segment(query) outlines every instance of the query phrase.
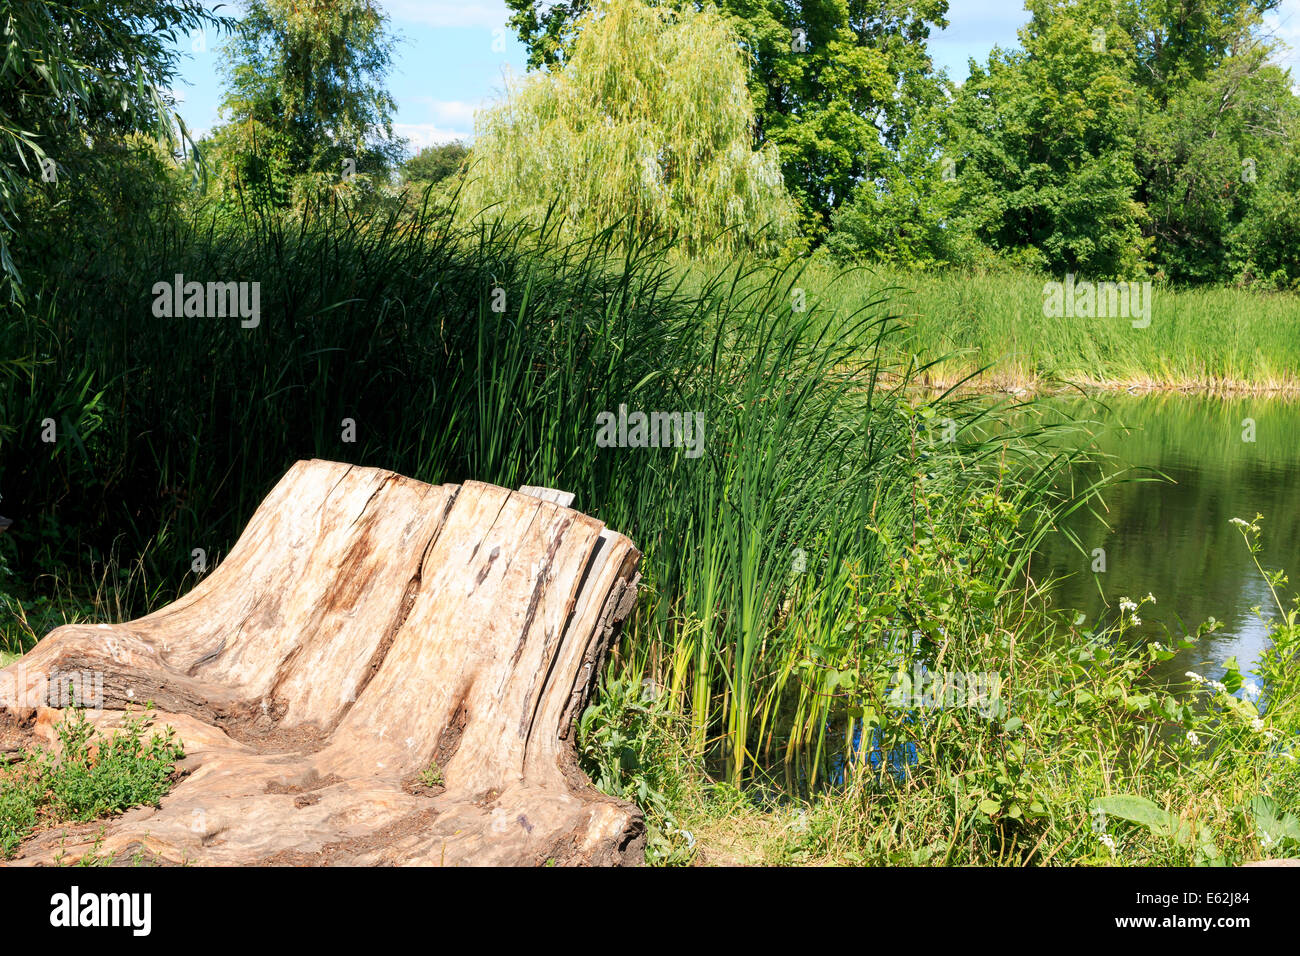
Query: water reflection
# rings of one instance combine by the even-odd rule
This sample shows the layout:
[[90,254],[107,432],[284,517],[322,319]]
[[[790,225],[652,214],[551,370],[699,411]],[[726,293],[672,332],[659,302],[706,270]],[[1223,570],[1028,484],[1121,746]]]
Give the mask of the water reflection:
[[[1179,634],[1212,616],[1224,624],[1218,632],[1159,666],[1155,676],[1176,680],[1189,670],[1217,678],[1226,659],[1235,656],[1245,672],[1267,646],[1267,630],[1253,609],[1259,606],[1267,619],[1276,614],[1272,598],[1231,518],[1264,514],[1260,560],[1266,569],[1300,569],[1300,403],[1261,398],[1223,400],[1199,397],[1147,395],[1106,398],[1104,410],[1079,399],[1060,403],[1065,413],[1102,420],[1107,425],[1097,444],[1119,464],[1161,472],[1174,481],[1126,483],[1110,489],[1100,519],[1084,511],[1069,522],[1086,553],[1082,554],[1059,534],[1045,542],[1034,565],[1035,574],[1069,575],[1058,590],[1057,604],[1082,610],[1091,620],[1113,621],[1121,597],[1137,599],[1151,592],[1159,603],[1142,609],[1141,634],[1154,638],[1161,633],[1157,619]],[[1105,571],[1093,571],[1102,558]]]

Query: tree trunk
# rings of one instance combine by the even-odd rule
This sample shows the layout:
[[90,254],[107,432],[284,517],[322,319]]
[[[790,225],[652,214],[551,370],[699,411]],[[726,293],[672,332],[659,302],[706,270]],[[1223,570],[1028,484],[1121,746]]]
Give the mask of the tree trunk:
[[93,850],[99,856],[204,864],[612,864],[641,862],[645,829],[637,808],[596,791],[577,766],[573,729],[618,626],[635,604],[639,553],[628,539],[564,505],[563,493],[534,488],[520,493],[477,482],[435,487],[382,470],[316,460],[295,464],[264,501],[229,556],[189,593],[153,614],[121,625],[61,626],[0,675],[0,744],[37,740],[49,746],[61,711],[51,706],[49,677],[81,674],[83,692],[102,677],[102,703],[87,716],[103,730],[119,724],[124,710],[151,700],[158,712],[154,726],[173,725],[185,746],[184,776],[156,808],[138,808],[108,822],[46,830],[26,841],[13,863],[40,863]]

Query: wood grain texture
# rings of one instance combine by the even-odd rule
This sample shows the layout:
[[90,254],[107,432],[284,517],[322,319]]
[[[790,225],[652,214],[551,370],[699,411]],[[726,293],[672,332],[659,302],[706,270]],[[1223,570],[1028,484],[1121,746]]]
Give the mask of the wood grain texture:
[[[629,539],[546,497],[475,482],[435,487],[378,469],[312,460],[296,464],[270,493],[227,558],[190,593],[149,616],[117,625],[60,626],[0,675],[0,735],[54,746],[59,710],[39,704],[46,674],[79,671],[102,674],[103,704],[87,716],[105,731],[120,722],[124,709],[150,701],[185,743],[184,776],[156,808],[139,808],[104,824],[42,831],[26,842],[12,864],[37,864],[86,852],[201,864],[635,864],[642,859],[645,826],[635,807],[595,791],[578,768],[572,730],[605,655],[635,600],[639,554]],[[420,773],[436,764],[443,785],[427,787]]]

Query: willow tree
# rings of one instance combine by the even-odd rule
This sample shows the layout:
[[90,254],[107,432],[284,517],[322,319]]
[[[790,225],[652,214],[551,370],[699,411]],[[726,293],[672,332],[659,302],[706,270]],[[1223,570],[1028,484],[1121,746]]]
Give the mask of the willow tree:
[[399,161],[403,145],[393,136],[392,118],[396,105],[384,86],[396,45],[387,14],[376,0],[246,0],[238,31],[225,46],[223,67],[227,84],[220,110],[224,121],[213,133],[219,182],[224,192],[238,188],[259,199],[281,206],[291,201],[295,191],[336,184],[353,173],[386,173]]
[[511,83],[503,101],[477,116],[473,165],[465,199],[475,208],[495,204],[507,216],[539,221],[554,207],[569,228],[587,232],[630,220],[640,235],[673,236],[692,255],[767,248],[793,234],[793,211],[774,146],[754,150],[754,108],[746,82],[746,65],[734,34],[717,12],[653,8],[638,0],[610,0],[596,5],[581,22],[573,54],[561,68]]

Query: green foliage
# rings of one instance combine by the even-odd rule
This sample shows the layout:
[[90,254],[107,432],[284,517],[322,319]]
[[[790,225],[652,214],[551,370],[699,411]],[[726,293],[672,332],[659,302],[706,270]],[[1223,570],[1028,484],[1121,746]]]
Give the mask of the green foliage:
[[825,246],[839,260],[889,262],[920,270],[941,265],[969,266],[981,257],[981,243],[975,238],[970,218],[962,215],[965,196],[957,184],[955,160],[943,154],[943,112],[936,108],[926,116],[917,118],[901,141],[892,159],[877,166],[874,174],[863,181],[848,200],[832,214],[832,227]]
[[1295,123],[1284,142],[1260,153],[1257,176],[1240,216],[1232,226],[1227,238],[1228,260],[1234,278],[1244,284],[1257,284],[1265,288],[1300,290],[1300,225],[1300,133],[1300,123]]
[[1020,49],[992,51],[986,64],[976,64],[950,102],[921,98],[892,150],[835,215],[829,246],[840,258],[899,262],[909,266],[965,265],[982,260],[981,248],[1011,262],[1059,274],[1074,272],[1093,278],[1132,278],[1151,272],[1179,283],[1237,280],[1280,289],[1296,284],[1296,143],[1300,136],[1300,104],[1286,72],[1274,63],[1276,45],[1263,28],[1261,16],[1272,0],[1200,0],[1172,3],[1161,0],[1035,0],[1027,5],[1032,18],[1020,33]]
[[[1135,30],[1142,51],[1134,78],[1142,88],[1136,164],[1143,183],[1139,197],[1149,207],[1154,263],[1177,281],[1208,281],[1243,276],[1284,287],[1300,273],[1300,256],[1278,256],[1277,243],[1294,239],[1294,215],[1288,225],[1280,206],[1293,206],[1295,141],[1300,132],[1300,100],[1292,93],[1289,73],[1271,62],[1278,45],[1265,31],[1259,16],[1271,3],[1196,3],[1177,10],[1155,1],[1140,5]],[[1282,268],[1281,283],[1273,274]]]
[[114,151],[101,149],[135,131],[149,131],[172,145],[188,134],[173,113],[168,89],[180,58],[173,44],[183,33],[227,27],[230,22],[207,11],[199,0],[95,0],[91,3],[56,0],[0,3],[0,43],[6,51],[0,66],[0,279],[14,296],[18,295],[18,268],[8,246],[20,220],[19,204],[30,191],[55,178],[76,178],[109,170],[117,159]]
[[58,750],[30,749],[8,766],[0,765],[0,859],[9,857],[37,825],[74,821],[83,822],[142,805],[155,805],[173,782],[176,762],[185,754],[171,727],[145,737],[151,718],[148,712],[127,714],[111,736],[97,734],[81,710],[72,707],[55,727],[59,740]]
[[[916,759],[896,773],[877,773],[852,719],[843,740],[845,761],[831,785],[788,809],[756,806],[752,793],[737,803],[719,794],[679,809],[679,815],[699,836],[701,854],[710,855],[722,817],[739,817],[748,842],[762,849],[762,862],[845,862],[863,864],[961,864],[1226,865],[1290,854],[1299,846],[1300,777],[1294,751],[1300,735],[1300,680],[1293,667],[1299,611],[1277,604],[1269,627],[1274,639],[1253,676],[1267,687],[1267,710],[1243,693],[1245,678],[1231,661],[1218,681],[1192,677],[1172,687],[1150,678],[1152,668],[1215,629],[1212,621],[1192,633],[1144,643],[1131,639],[1137,609],[1153,601],[1130,602],[1115,625],[1089,630],[1082,619],[1042,613],[1032,589],[1014,600],[952,613],[967,585],[959,580],[951,596],[915,584],[929,576],[947,546],[925,546],[927,561],[895,565],[893,593],[925,594],[933,615],[945,621],[941,642],[911,649],[939,669],[993,668],[1002,675],[996,706],[920,705],[898,679],[883,680],[900,648],[888,645],[870,623],[885,613],[874,594],[862,593],[861,639],[844,639],[858,654],[847,700],[861,700],[860,713],[883,733],[874,739],[880,751],[902,744],[913,746]],[[1253,549],[1257,544],[1258,520],[1239,524]],[[1285,579],[1279,572],[1261,572],[1271,588]]]
[[[816,238],[825,233],[832,211],[845,202],[861,180],[900,175],[900,146],[924,112],[942,100],[941,77],[934,72],[925,44],[931,27],[946,27],[947,0],[904,3],[897,0],[816,0],[795,5],[749,0],[720,0],[714,6],[731,27],[747,58],[748,84],[755,107],[757,143],[775,145],[787,187],[798,202],[802,231]],[[507,0],[514,13],[510,22],[528,49],[530,67],[555,66],[570,62],[583,31],[582,15],[592,8],[588,0],[546,4],[535,0]],[[656,4],[666,9],[691,9],[701,5],[671,1]]]
[[170,786],[175,762],[185,755],[170,726],[144,740],[150,719],[147,714],[128,714],[119,729],[106,739],[101,735],[97,741],[93,726],[86,720],[82,711],[74,708],[56,728],[61,746],[58,757],[47,751],[37,757],[37,771],[48,790],[46,797],[53,814],[60,820],[86,821],[133,806],[155,803]]
[[[985,68],[972,64],[972,73],[956,95],[951,110],[951,138],[947,146],[955,162],[959,205],[967,227],[990,248],[1057,273],[1084,272],[1091,276],[1135,276],[1146,253],[1141,230],[1145,214],[1134,194],[1140,180],[1134,166],[1137,119],[1132,40],[1113,25],[1108,0],[1093,2],[1029,4],[1034,18],[1021,31],[1022,51],[993,51]],[[1093,29],[1103,30],[1100,44]]]
[[672,864],[690,860],[694,837],[681,827],[671,807],[681,801],[685,760],[677,732],[678,719],[671,713],[664,698],[652,682],[603,676],[595,700],[583,713],[578,724],[578,746],[584,769],[600,791],[635,802],[646,815],[647,835],[646,858],[649,863]]
[[469,157],[470,151],[466,145],[458,140],[448,143],[426,147],[404,163],[402,169],[405,178],[412,181],[432,183],[439,183],[461,171]]
[[391,118],[396,106],[382,84],[389,69],[395,41],[388,33],[388,18],[373,0],[301,3],[284,0],[247,0],[244,18],[225,49],[226,92],[221,108],[224,123],[212,132],[219,194],[232,201],[239,194],[259,205],[283,206],[351,182],[353,176],[385,176],[399,161],[403,144],[393,137]]
[[752,149],[754,115],[741,56],[725,21],[714,12],[673,11],[634,0],[612,0],[587,17],[566,66],[549,74],[535,75],[512,87],[504,102],[478,115],[473,165],[463,201],[475,209],[499,202],[508,216],[541,223],[553,212],[580,234],[625,222],[640,236],[674,236],[688,254],[770,247],[791,233],[792,211],[773,148]]
[[432,788],[444,786],[444,778],[441,770],[436,761],[432,761],[428,767],[419,774],[420,780],[426,787]]

